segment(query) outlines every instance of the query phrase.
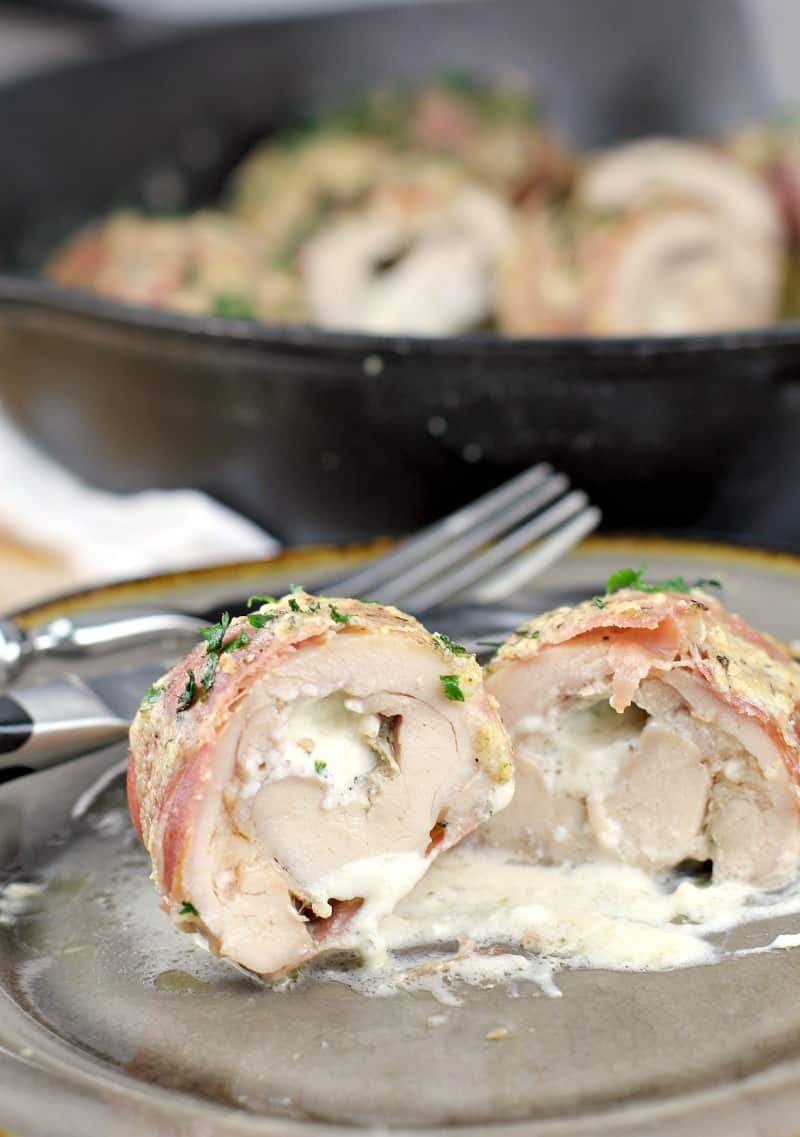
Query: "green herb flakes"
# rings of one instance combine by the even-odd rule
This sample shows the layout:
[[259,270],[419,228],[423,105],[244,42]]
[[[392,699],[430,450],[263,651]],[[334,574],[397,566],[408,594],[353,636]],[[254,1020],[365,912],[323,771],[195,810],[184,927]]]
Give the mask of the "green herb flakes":
[[199,917],[199,913],[195,906],[191,902],[184,900],[179,911],[179,915],[183,916],[190,915],[190,916]]
[[248,609],[253,607],[256,604],[261,604],[266,603],[273,604],[277,603],[277,599],[275,596],[263,594],[256,594],[251,596],[247,600],[246,605]]
[[155,684],[150,687],[142,698],[141,703],[142,706],[152,705],[163,694],[163,688]]
[[288,605],[291,611],[298,613],[302,611],[298,601],[293,597],[288,600]]
[[180,713],[187,711],[193,705],[197,691],[197,685],[194,671],[190,668],[187,673],[186,684],[183,691],[178,698],[177,703],[177,712]]
[[315,760],[314,765],[315,772],[320,776],[327,768],[327,763],[322,760]]
[[219,622],[206,628],[201,629],[201,635],[206,644],[206,649],[209,654],[221,651],[223,640],[230,623],[230,616],[228,612],[223,612]]
[[606,606],[606,602],[601,598],[597,596],[592,599],[593,606],[599,609],[604,609]]
[[340,624],[349,624],[351,617],[338,611],[338,609],[332,604],[329,606],[330,616],[333,621]]
[[252,320],[257,317],[251,300],[245,294],[229,292],[231,293],[219,293],[212,297],[211,304],[212,315],[225,318]]
[[263,629],[269,623],[278,618],[279,613],[267,613],[258,612],[254,613],[249,613],[247,617],[249,624],[256,629]]
[[443,633],[436,632],[431,636],[437,646],[457,655],[464,655],[469,654],[466,648]]
[[610,594],[624,588],[628,588],[647,593],[664,592],[668,591],[686,593],[690,592],[694,588],[704,588],[708,587],[721,588],[721,582],[715,579],[699,579],[692,583],[687,582],[685,578],[680,575],[652,582],[644,581],[644,574],[647,565],[642,563],[637,570],[630,567],[623,568],[610,575],[606,583],[606,592]]
[[441,675],[439,678],[443,688],[445,696],[452,701],[464,702],[465,697],[460,685],[459,678],[457,675]]
[[208,656],[205,668],[201,677],[200,685],[201,687],[201,700],[205,701],[215,680],[219,661],[219,655],[215,653]]
[[249,638],[245,632],[241,632],[233,639],[226,644],[220,649],[220,653],[228,653],[245,646],[249,643]]

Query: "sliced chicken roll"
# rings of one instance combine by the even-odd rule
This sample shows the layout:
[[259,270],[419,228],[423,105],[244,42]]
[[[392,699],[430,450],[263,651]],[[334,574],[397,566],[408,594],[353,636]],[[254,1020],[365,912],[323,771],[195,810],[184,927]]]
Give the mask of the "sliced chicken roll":
[[760,634],[698,589],[689,593],[623,591],[572,608],[558,609],[525,625],[504,645],[490,665],[486,688],[496,697],[515,748],[517,790],[511,806],[484,828],[485,840],[545,861],[579,860],[607,854],[654,872],[688,860],[713,862],[714,879],[738,879],[772,887],[786,883],[796,872],[800,850],[800,670],[784,644]]
[[435,857],[509,802],[513,789],[510,747],[494,702],[486,695],[477,661],[444,637],[430,635],[417,621],[393,608],[347,600],[313,597],[301,592],[206,631],[206,640],[149,692],[132,726],[128,786],[131,815],[153,862],[153,876],[164,907],[183,930],[202,932],[214,951],[262,974],[276,974],[307,961],[347,930],[348,945],[367,945],[373,924],[415,885]]
[[633,211],[586,228],[580,252],[585,328],[588,333],[620,335],[698,333],[753,327],[776,319],[781,298],[782,260],[777,246],[751,237],[722,216],[680,203],[665,204]]
[[511,214],[505,201],[497,194],[469,180],[461,169],[444,160],[428,159],[422,162],[399,160],[365,203],[325,225],[304,245],[298,261],[312,317],[324,327],[394,334],[449,335],[478,327],[490,318],[494,302],[494,278],[497,265],[507,250],[511,236]]
[[760,180],[723,152],[701,144],[675,139],[657,137],[642,139],[612,148],[589,162],[577,184],[576,197],[579,206],[594,211],[623,211],[651,206],[664,201],[679,201],[701,207],[756,240],[778,245],[782,237],[782,221],[772,196]]

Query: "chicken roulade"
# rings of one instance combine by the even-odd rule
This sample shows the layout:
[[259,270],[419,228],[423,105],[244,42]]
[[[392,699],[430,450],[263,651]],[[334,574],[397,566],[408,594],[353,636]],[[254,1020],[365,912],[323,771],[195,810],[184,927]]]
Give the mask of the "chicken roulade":
[[164,907],[183,930],[202,932],[213,950],[259,973],[276,974],[310,959],[347,927],[348,942],[367,941],[374,922],[414,886],[436,856],[509,802],[513,789],[510,747],[495,705],[485,692],[476,659],[444,636],[430,635],[416,620],[392,608],[349,600],[312,597],[302,591],[205,631],[206,640],[150,690],[132,726],[128,786],[131,815],[153,862],[153,876]]
[[260,235],[223,213],[205,209],[185,217],[149,217],[132,212],[120,212],[79,232],[56,253],[46,269],[49,276],[60,283],[84,288],[119,301],[198,314],[266,320],[303,320],[305,308],[298,279],[290,267],[277,264],[268,256],[270,250]]
[[305,245],[300,256],[300,269],[312,317],[324,327],[394,334],[446,335],[469,330],[489,320],[494,302],[494,273],[511,239],[511,215],[502,197],[469,180],[460,169],[442,160],[428,159],[422,162],[398,162],[365,204],[325,225]]
[[496,698],[515,747],[517,791],[509,808],[485,827],[486,840],[546,861],[582,860],[604,853],[654,872],[688,861],[712,861],[714,879],[739,879],[767,886],[781,886],[796,872],[800,850],[798,775],[800,764],[800,668],[785,645],[757,632],[700,590],[639,592],[630,588],[534,619],[504,644],[490,666],[487,688]]
[[770,193],[761,181],[723,152],[701,144],[671,138],[647,138],[614,147],[589,162],[576,186],[576,201],[580,207],[595,211],[624,211],[652,206],[663,202],[678,201],[702,208],[753,239],[778,246],[784,232],[780,214]]
[[586,228],[580,252],[583,289],[585,331],[590,334],[617,335],[697,333],[753,327],[776,319],[780,303],[782,262],[776,245],[754,239],[722,217],[683,203],[666,203],[622,214]]

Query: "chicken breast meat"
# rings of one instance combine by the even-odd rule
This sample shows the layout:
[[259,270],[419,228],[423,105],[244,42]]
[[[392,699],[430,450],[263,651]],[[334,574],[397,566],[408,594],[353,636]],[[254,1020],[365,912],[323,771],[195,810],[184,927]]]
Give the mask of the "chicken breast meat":
[[152,860],[153,878],[163,906],[182,930],[202,932],[213,950],[260,974],[281,974],[346,938],[351,947],[420,879],[434,858],[511,800],[513,783],[509,741],[474,657],[396,609],[344,599],[316,598],[300,591],[207,631],[205,640],[149,691],[131,729],[128,786],[131,815]]
[[687,860],[712,861],[714,880],[734,879],[778,888],[795,876],[800,856],[800,669],[785,644],[757,632],[703,591],[646,593],[628,589],[569,608],[557,609],[526,624],[505,643],[489,667],[487,689],[496,697],[514,745],[517,789],[512,804],[483,828],[484,839],[534,859],[555,862],[610,856],[651,871],[662,871]]

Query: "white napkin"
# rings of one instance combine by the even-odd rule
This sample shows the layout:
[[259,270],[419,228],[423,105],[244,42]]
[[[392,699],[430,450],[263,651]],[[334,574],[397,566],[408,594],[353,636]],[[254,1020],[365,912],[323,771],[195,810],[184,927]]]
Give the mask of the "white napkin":
[[64,563],[71,582],[82,585],[217,562],[254,559],[270,555],[279,547],[276,541],[249,521],[197,490],[152,490],[131,494],[114,494],[90,487],[28,443],[0,410],[0,529],[22,544],[56,554]]

